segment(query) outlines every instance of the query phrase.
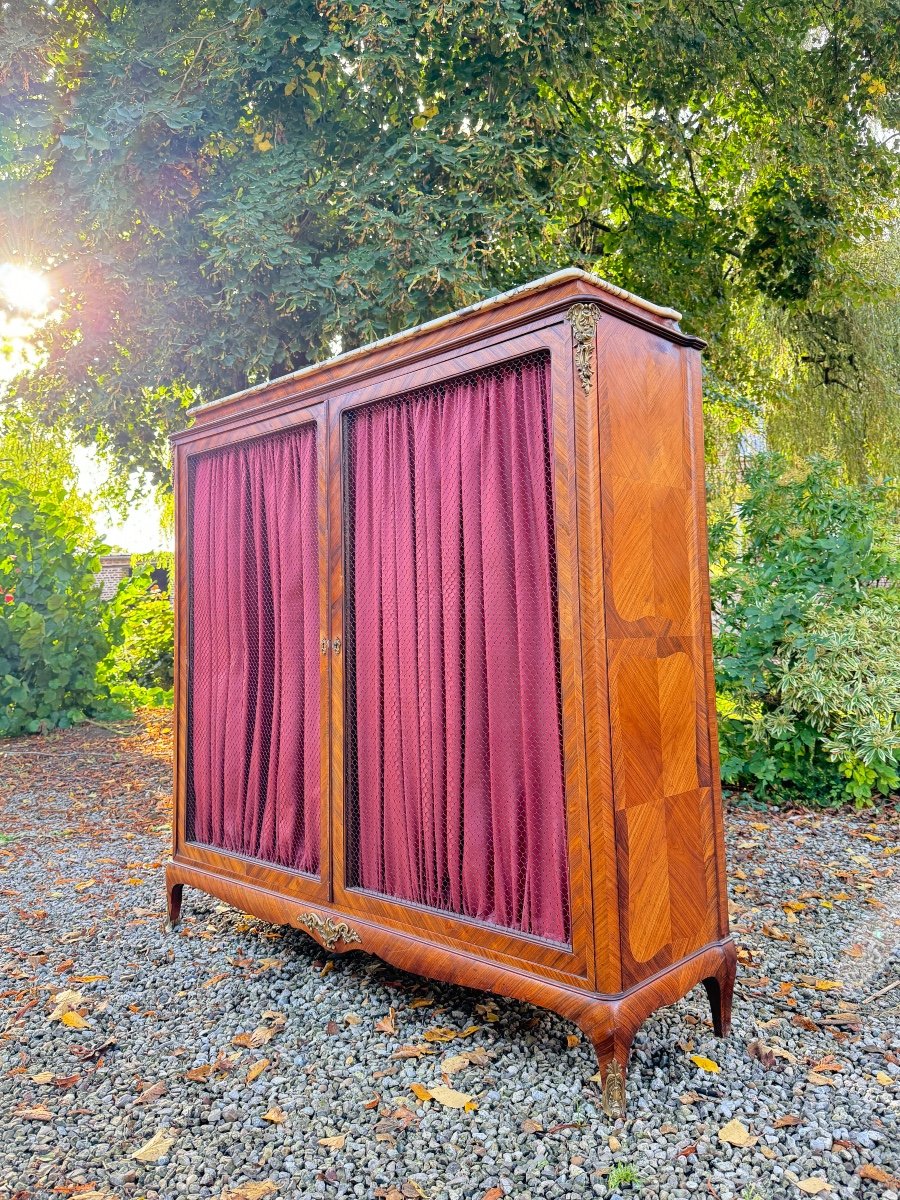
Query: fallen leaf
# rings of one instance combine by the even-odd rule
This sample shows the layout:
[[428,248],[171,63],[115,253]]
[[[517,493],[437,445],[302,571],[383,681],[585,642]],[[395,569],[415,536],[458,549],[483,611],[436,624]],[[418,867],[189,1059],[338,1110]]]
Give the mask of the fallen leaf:
[[821,991],[825,991],[844,987],[842,983],[843,982],[831,980],[816,980],[815,985],[815,989]]
[[287,1115],[277,1104],[274,1105],[264,1113],[262,1119],[270,1122],[274,1124],[283,1124],[287,1119]]
[[786,941],[790,940],[789,936],[782,931],[777,926],[764,924],[760,932],[765,936],[773,940]]
[[502,1200],[504,1194],[501,1188],[496,1186],[491,1188],[483,1194],[482,1200]]
[[54,1007],[48,1018],[48,1023],[57,1020],[61,1020],[64,1014],[83,1002],[84,998],[81,991],[66,989],[57,993],[53,998]]
[[615,1135],[611,1135],[608,1139],[608,1146],[611,1152],[616,1153],[621,1149],[621,1142]]
[[88,1028],[89,1024],[87,1020],[75,1011],[66,1011],[61,1016],[61,1022],[69,1028],[80,1029]]
[[259,1048],[270,1040],[277,1033],[276,1029],[269,1026],[262,1026],[250,1033],[242,1033],[235,1036],[232,1040],[231,1044],[238,1047],[253,1049]]
[[862,957],[864,950],[862,945],[856,943],[848,948],[845,953],[849,956],[855,959]]
[[581,1038],[577,1035],[573,1034],[569,1034],[566,1039],[567,1043],[567,1048],[571,1049],[576,1047],[580,1044]]
[[31,1076],[32,1082],[39,1084],[47,1084],[52,1082],[54,1077],[51,1071],[43,1071]]
[[426,1101],[431,1099],[431,1093],[426,1086],[415,1081],[410,1087],[414,1094],[421,1100]]
[[472,1097],[442,1084],[430,1085],[429,1089],[432,1098],[442,1105],[452,1108],[464,1108],[472,1102]]
[[431,1055],[437,1052],[430,1047],[423,1045],[407,1045],[399,1048],[391,1054],[391,1059],[397,1059],[418,1058],[427,1055]]
[[201,988],[206,989],[224,980],[228,977],[227,972],[222,972],[213,976],[201,984]]
[[737,1119],[733,1119],[718,1131],[718,1140],[737,1147],[746,1147],[755,1145],[758,1139],[756,1136],[751,1135],[747,1128]]
[[778,1117],[773,1123],[773,1128],[776,1129],[799,1125],[801,1122],[801,1117],[791,1114]]
[[132,1153],[131,1157],[141,1162],[148,1163],[156,1162],[168,1152],[176,1139],[165,1130],[159,1130],[152,1138],[137,1150]]
[[699,1103],[701,1099],[700,1095],[694,1091],[690,1091],[680,1095],[679,1099],[683,1105],[688,1106]]
[[471,1066],[486,1066],[490,1060],[488,1053],[480,1047],[473,1047],[472,1049],[450,1056],[442,1061],[440,1065],[441,1072],[446,1075],[455,1073]]
[[352,1026],[360,1025],[362,1022],[362,1018],[357,1014],[353,1012],[349,1012],[345,1014],[344,1019],[345,1024]]
[[329,1149],[340,1150],[344,1148],[347,1136],[346,1134],[342,1134],[331,1137],[326,1137],[318,1139],[318,1144]]
[[52,1081],[55,1087],[61,1090],[66,1090],[78,1083],[81,1077],[76,1074],[64,1077],[54,1077]]
[[713,1061],[701,1055],[691,1055],[690,1059],[697,1067],[705,1071],[715,1073],[720,1073],[720,1066]]
[[259,1077],[270,1063],[271,1059],[263,1058],[252,1064],[248,1070],[244,1081],[249,1084]]
[[375,1031],[385,1033],[392,1035],[396,1033],[395,1018],[395,1010],[392,1005],[389,1010],[389,1014],[375,1022]]
[[886,1072],[882,1071],[878,1071],[875,1076],[877,1081],[884,1086],[892,1086],[894,1082],[893,1078]]
[[521,1125],[522,1132],[526,1134],[533,1134],[543,1132],[543,1126],[541,1122],[532,1118],[526,1118]]
[[900,1179],[890,1174],[882,1168],[872,1164],[863,1164],[858,1169],[857,1173],[861,1178],[884,1184],[889,1187],[895,1190],[900,1190]]
[[432,1006],[434,1003],[434,999],[430,997],[419,997],[410,1002],[408,1006],[410,1009],[414,1009]]
[[106,980],[110,977],[105,974],[90,974],[86,975],[73,975],[72,977],[73,981],[82,984],[88,984],[100,981]]
[[377,1109],[381,1101],[381,1094],[375,1093],[371,1099],[363,1104],[363,1110],[372,1110]]
[[811,1177],[797,1181],[796,1186],[806,1194],[815,1195],[822,1193],[831,1191],[831,1186],[828,1181],[820,1177]]
[[74,890],[80,893],[92,887],[97,880],[93,878],[75,885]]
[[834,1086],[835,1082],[833,1078],[814,1071],[810,1071],[807,1076],[807,1081],[815,1086]]
[[425,1031],[423,1035],[424,1039],[429,1042],[448,1042],[454,1040],[457,1036],[457,1031],[447,1027],[436,1027]]
[[271,1181],[245,1183],[233,1189],[229,1188],[222,1192],[219,1200],[261,1200],[277,1191],[277,1185]]
[[697,1144],[690,1144],[679,1150],[675,1158],[688,1157],[697,1153]]
[[195,1082],[207,1082],[212,1074],[213,1068],[213,1064],[206,1064],[193,1068],[185,1073],[185,1078],[190,1081]]
[[24,1120],[43,1121],[49,1121],[54,1119],[54,1115],[44,1104],[40,1104],[33,1106],[26,1106],[16,1110],[17,1115]]
[[138,1106],[150,1103],[161,1097],[166,1092],[166,1086],[164,1081],[160,1081],[143,1090],[135,1102]]
[[776,1157],[776,1152],[772,1148],[765,1146],[760,1146],[759,1151],[764,1157],[770,1160],[774,1160]]

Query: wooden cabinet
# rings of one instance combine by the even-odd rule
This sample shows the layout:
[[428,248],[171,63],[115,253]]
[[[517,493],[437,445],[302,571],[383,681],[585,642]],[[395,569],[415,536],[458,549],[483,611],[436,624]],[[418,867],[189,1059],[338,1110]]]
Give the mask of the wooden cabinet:
[[641,1021],[703,981],[719,1034],[727,1031],[736,957],[728,932],[711,658],[703,481],[699,340],[679,331],[678,316],[577,270],[567,270],[423,326],[196,410],[192,427],[174,438],[177,509],[176,825],[167,881],[171,919],[177,920],[185,883],[266,919],[302,928],[331,951],[366,950],[410,971],[531,1001],[569,1016],[590,1036],[602,1067],[606,1110],[621,1111],[629,1047]]

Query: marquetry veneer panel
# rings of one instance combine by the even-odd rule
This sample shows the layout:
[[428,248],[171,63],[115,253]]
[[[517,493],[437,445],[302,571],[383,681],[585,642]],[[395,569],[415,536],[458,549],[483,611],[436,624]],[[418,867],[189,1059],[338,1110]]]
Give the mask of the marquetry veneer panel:
[[[533,1001],[567,1015],[589,1033],[602,1068],[606,1111],[620,1112],[631,1038],[648,1013],[704,982],[720,1034],[728,1026],[735,955],[728,935],[712,687],[700,410],[699,341],[681,332],[675,315],[572,269],[420,328],[197,410],[192,427],[174,438],[177,511],[176,828],[167,878],[171,918],[177,919],[184,884],[194,885],[261,917],[302,928],[329,950],[366,949],[405,969]],[[246,539],[238,560],[246,576],[242,626],[254,631],[253,595],[277,612],[274,653],[247,659],[241,629],[203,644],[190,604],[201,593],[218,603],[217,563],[194,552],[193,526],[217,529],[195,466],[267,441],[307,446],[306,471],[290,482],[307,515],[293,562],[291,508],[278,511],[276,480],[247,484],[251,515],[266,536]],[[203,751],[203,786],[227,797],[249,833],[197,838],[196,731],[219,738],[222,720],[203,700],[246,678],[256,697],[230,707],[229,745],[253,715],[253,751],[228,761]],[[303,604],[304,744],[290,745],[290,721],[271,738],[258,710],[290,713],[298,704],[290,649],[299,635],[290,606]],[[289,826],[292,777],[307,839],[301,865],[289,838],[277,854],[255,835],[254,804],[278,832]],[[271,574],[273,546],[293,574]],[[202,690],[194,686],[202,646]]]

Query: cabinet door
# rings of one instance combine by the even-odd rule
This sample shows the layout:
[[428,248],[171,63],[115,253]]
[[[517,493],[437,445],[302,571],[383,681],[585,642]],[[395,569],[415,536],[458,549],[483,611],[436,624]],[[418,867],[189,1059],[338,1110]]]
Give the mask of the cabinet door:
[[567,975],[585,976],[584,919],[588,902],[580,858],[584,823],[576,602],[572,591],[569,487],[571,382],[567,339],[552,327],[331,398],[332,509],[333,551],[332,632],[339,631],[343,651],[334,660],[335,889],[341,906],[436,941],[512,959],[536,961]]
[[291,424],[257,423],[191,443],[179,466],[182,559],[180,681],[185,721],[178,851],[192,862],[309,898],[328,897],[327,742],[328,657],[326,653],[327,579],[324,406],[318,404],[291,416]]

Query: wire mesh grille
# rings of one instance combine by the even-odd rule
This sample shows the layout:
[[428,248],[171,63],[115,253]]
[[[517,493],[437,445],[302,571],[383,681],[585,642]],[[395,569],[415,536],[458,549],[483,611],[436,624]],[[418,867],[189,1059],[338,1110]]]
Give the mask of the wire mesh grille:
[[190,458],[188,510],[190,612],[187,803],[187,837],[191,841],[315,875],[319,874],[321,777],[319,503],[316,425],[310,424]]
[[567,944],[570,934],[553,485],[549,354],[521,358],[407,394],[344,412],[344,457],[346,708],[346,860],[349,886]]

